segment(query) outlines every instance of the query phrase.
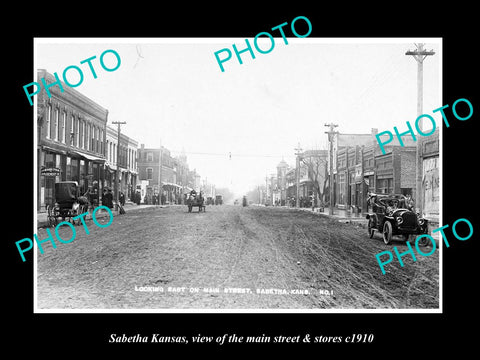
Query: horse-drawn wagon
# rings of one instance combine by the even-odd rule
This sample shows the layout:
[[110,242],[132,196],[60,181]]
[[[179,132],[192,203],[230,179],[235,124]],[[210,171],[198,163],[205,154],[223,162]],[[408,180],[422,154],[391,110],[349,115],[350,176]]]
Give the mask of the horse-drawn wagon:
[[204,213],[206,209],[205,200],[201,192],[198,195],[193,189],[188,196],[187,199],[188,212],[192,212],[193,207],[198,207],[200,213],[203,210]]
[[[86,196],[80,196],[78,184],[76,181],[62,181],[55,184],[55,204],[47,206],[47,218],[50,226],[54,226],[58,224],[60,217],[63,221],[67,220],[75,224],[75,220],[73,218],[88,211],[89,202]],[[82,220],[78,220],[79,223]]]

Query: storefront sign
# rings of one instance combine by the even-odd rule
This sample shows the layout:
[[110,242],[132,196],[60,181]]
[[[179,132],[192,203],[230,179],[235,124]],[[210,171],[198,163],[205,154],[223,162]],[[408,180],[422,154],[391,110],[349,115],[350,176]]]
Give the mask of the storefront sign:
[[57,168],[42,168],[41,171],[41,175],[46,176],[50,176],[54,177],[55,176],[59,176],[61,173],[61,169]]

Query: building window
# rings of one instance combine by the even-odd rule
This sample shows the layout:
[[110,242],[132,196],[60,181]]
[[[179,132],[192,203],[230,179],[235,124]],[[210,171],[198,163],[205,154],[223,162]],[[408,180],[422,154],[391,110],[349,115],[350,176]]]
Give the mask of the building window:
[[79,147],[83,149],[84,147],[84,139],[85,125],[84,121],[80,121],[80,130]]
[[116,144],[113,144],[113,163],[116,163]]
[[59,133],[58,127],[58,123],[59,117],[58,119],[59,114],[58,113],[58,109],[55,109],[54,114],[54,126],[53,130],[54,134],[54,140],[57,141],[58,141],[58,131]]
[[85,124],[85,134],[84,139],[85,145],[85,149],[88,150],[90,149],[89,146],[90,128],[90,126],[89,124]]
[[46,115],[46,139],[50,139],[51,137],[51,105],[49,105],[47,106]]
[[153,160],[153,154],[152,152],[148,152],[147,155],[147,162],[152,162]]
[[100,147],[100,131],[98,127],[95,127],[95,150],[98,154],[99,153],[101,152]]
[[75,127],[75,131],[74,144],[77,148],[79,145],[79,121],[78,119],[74,119]]
[[96,126],[92,126],[92,138],[93,142],[92,151],[98,152],[99,151],[98,146],[98,128]]
[[99,140],[100,142],[100,153],[104,154],[104,147],[103,130],[100,130],[100,136],[99,134],[100,138]]
[[74,145],[74,138],[75,134],[74,129],[74,121],[73,114],[70,118],[69,127],[68,126],[69,132],[67,136],[68,136],[68,144],[70,145]]
[[64,111],[62,111],[61,126],[60,137],[60,141],[65,144],[66,142],[66,112]]
[[345,178],[345,174],[343,173],[339,173],[338,178],[338,203],[341,204],[345,204],[345,182],[346,184]]
[[146,169],[147,173],[147,180],[153,180],[153,170],[152,168],[148,168]]
[[86,127],[85,122],[83,119],[81,122],[81,138],[80,140],[81,144],[80,144],[82,149],[85,149],[85,137]]
[[389,194],[393,193],[393,179],[391,178],[387,179],[378,179],[377,182],[377,192],[381,194]]

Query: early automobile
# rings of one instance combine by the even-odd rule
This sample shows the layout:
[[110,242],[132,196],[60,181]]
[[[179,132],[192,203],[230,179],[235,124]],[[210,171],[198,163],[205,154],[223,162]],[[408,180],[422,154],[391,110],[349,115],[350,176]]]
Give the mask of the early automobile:
[[215,205],[222,205],[223,203],[223,196],[221,195],[216,195],[215,200]]
[[[428,220],[413,211],[407,201],[406,196],[399,194],[371,194],[368,202],[371,206],[372,212],[367,214],[368,224],[367,228],[370,239],[373,237],[375,230],[381,232],[383,236],[383,240],[385,244],[389,244],[394,235],[401,235],[406,242],[411,235],[428,234]],[[423,246],[428,243],[428,239],[424,237],[418,243]]]

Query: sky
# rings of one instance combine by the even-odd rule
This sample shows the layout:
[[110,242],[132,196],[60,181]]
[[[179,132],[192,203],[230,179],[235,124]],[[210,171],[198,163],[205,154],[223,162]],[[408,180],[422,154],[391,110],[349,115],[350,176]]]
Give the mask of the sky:
[[[423,42],[428,50],[433,49],[436,53],[424,60],[423,113],[431,114],[440,125],[442,115],[431,113],[441,105],[441,39],[387,38],[372,39],[314,38],[288,38],[288,45],[280,38],[276,38],[273,50],[267,54],[261,54],[253,47],[255,59],[247,52],[241,54],[243,64],[239,64],[232,49],[232,43],[240,50],[246,47],[244,38],[146,38],[54,38],[35,39],[35,68],[61,75],[67,66],[76,65],[83,69],[84,81],[75,89],[109,111],[108,121],[126,121],[121,131],[146,147],[158,148],[162,144],[175,155],[185,151],[190,169],[196,169],[203,179],[220,187],[228,187],[239,196],[265,182],[265,176],[275,173],[277,164],[283,159],[293,166],[295,149],[299,143],[302,149],[328,149],[325,123],[335,122],[340,133],[370,133],[372,128],[393,131],[394,126],[407,130],[406,121],[414,124],[417,113],[417,63],[406,51],[415,49],[414,43]],[[103,70],[99,62],[100,54],[111,48],[120,55],[121,63],[117,70],[109,72]],[[213,53],[225,48],[231,49],[232,58],[223,64],[225,71],[221,71]],[[98,77],[94,79],[87,65],[79,62],[96,55],[92,63]],[[104,59],[108,67],[116,65],[113,55],[107,53]],[[75,71],[69,71],[69,82],[75,83]],[[267,38],[267,43],[259,42],[260,49],[268,49],[270,43]]]

